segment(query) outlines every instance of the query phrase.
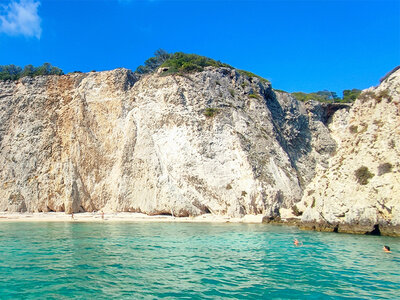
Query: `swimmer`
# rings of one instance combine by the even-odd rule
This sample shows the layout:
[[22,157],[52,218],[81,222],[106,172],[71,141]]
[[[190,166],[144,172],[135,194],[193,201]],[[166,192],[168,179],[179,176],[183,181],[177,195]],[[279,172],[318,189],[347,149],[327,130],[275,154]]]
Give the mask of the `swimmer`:
[[385,245],[383,247],[383,251],[387,253],[391,253],[390,248],[389,246]]
[[295,246],[303,246],[303,243],[299,241],[296,239],[295,238],[293,242]]

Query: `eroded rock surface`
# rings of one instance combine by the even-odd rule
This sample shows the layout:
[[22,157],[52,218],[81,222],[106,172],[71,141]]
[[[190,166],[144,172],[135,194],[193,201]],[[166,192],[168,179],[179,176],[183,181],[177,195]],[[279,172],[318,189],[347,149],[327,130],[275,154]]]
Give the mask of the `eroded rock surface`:
[[301,218],[304,226],[324,230],[355,233],[365,233],[393,235],[400,235],[400,85],[400,69],[385,78],[377,88],[371,88],[363,92],[349,111],[341,110],[335,113],[329,126],[330,132],[337,144],[337,149],[334,155],[327,161],[327,165],[318,165],[315,177],[305,190],[303,200],[297,207],[304,212]]
[[[268,83],[239,74],[236,70],[208,67],[205,71],[192,74],[163,76],[157,73],[140,77],[125,69],[104,72],[28,78],[0,83],[0,211],[16,212],[20,211],[39,212],[54,211],[77,212],[102,210],[191,216],[207,213],[237,217],[246,214],[264,214],[268,220],[300,218],[304,227],[341,232],[399,234],[400,217],[399,190],[400,125],[399,116],[400,70],[385,78],[378,88],[365,91],[353,106],[340,104],[300,103],[288,93],[274,91]],[[360,181],[355,172],[363,167],[366,181]]]
[[303,189],[314,176],[315,164],[323,162],[336,147],[322,121],[304,105],[285,93],[274,93],[269,84],[262,83],[256,78],[249,78],[227,68],[208,68],[203,72],[182,76],[164,76],[153,74],[138,78],[130,70],[121,69],[105,72],[29,78],[24,78],[16,82],[0,82],[0,136],[1,140],[0,161],[3,167],[0,172],[0,211],[61,211],[72,212],[100,210],[142,212],[149,214],[172,214],[176,216],[185,216],[209,213],[236,216],[261,213],[273,217],[278,216],[281,208],[289,209],[302,198]]

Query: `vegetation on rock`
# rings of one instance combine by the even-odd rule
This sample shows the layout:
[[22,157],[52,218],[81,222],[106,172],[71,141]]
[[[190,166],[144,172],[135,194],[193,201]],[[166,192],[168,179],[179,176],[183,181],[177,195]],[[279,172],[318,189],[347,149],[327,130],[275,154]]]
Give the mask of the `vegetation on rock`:
[[355,175],[358,183],[362,185],[364,185],[368,184],[369,179],[375,176],[372,174],[366,166],[362,166],[355,171]]
[[43,75],[63,75],[64,73],[60,68],[52,66],[50,63],[45,63],[41,66],[35,67],[32,65],[27,65],[23,68],[13,65],[0,65],[0,80],[17,80],[23,77],[27,76],[31,77]]
[[257,94],[251,93],[247,96],[250,98],[253,98],[258,99],[259,97]]
[[171,54],[162,49],[158,49],[154,54],[154,57],[151,57],[144,62],[144,65],[140,65],[136,70],[135,72],[141,74],[145,74],[154,72],[157,68],[161,66],[165,61],[171,57]]
[[213,117],[218,113],[218,109],[214,108],[206,108],[204,111],[204,115],[209,118]]
[[370,99],[374,99],[377,103],[379,103],[384,99],[386,99],[388,103],[392,101],[392,97],[387,89],[386,90],[382,90],[377,93],[376,93],[373,91],[369,90],[361,93],[359,97],[358,98],[362,101],[364,102],[370,100]]
[[335,92],[325,90],[323,91],[314,92],[310,93],[298,92],[293,92],[292,95],[298,100],[304,102],[311,100],[312,100],[320,102],[330,102],[334,100],[336,101],[340,100],[340,99]]
[[[138,67],[135,72],[141,74],[145,74],[155,72],[160,67],[166,69],[161,72],[161,75],[179,74],[178,75],[203,71],[205,67],[225,67],[230,69],[234,69],[233,67],[225,63],[209,58],[195,54],[188,54],[181,52],[169,53],[162,49],[158,49],[154,54],[154,56],[148,59],[143,63],[145,64]],[[241,70],[237,70],[240,75],[250,78],[257,78],[264,83],[270,83],[267,79],[247,71]]]
[[361,90],[357,89],[352,89],[350,90],[343,90],[343,95],[342,102],[354,102],[359,95],[361,94]]
[[350,90],[344,90],[343,92],[343,96],[342,98],[338,97],[336,92],[325,90],[316,92],[308,93],[300,92],[296,92],[290,93],[298,100],[304,102],[311,100],[317,101],[320,102],[328,102],[349,103],[354,102],[359,95],[361,94],[361,90],[357,89],[352,89]]
[[171,55],[167,60],[165,60],[161,67],[169,69],[162,74],[168,75],[166,74],[185,73],[189,73],[203,71],[205,67],[211,66],[214,67],[222,67],[233,68],[227,64],[218,61],[202,56],[195,54],[186,54],[182,52],[177,52]]

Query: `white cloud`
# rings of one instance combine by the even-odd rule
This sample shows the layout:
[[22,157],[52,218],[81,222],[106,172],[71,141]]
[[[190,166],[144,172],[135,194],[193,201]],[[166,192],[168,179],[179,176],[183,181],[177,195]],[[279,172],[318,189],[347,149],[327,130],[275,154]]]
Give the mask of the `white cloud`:
[[8,5],[4,5],[0,6],[0,33],[4,33],[10,35],[22,35],[28,37],[35,37],[39,40],[41,35],[42,30],[40,24],[41,20],[38,14],[38,7],[40,4],[40,2],[35,0],[12,0]]

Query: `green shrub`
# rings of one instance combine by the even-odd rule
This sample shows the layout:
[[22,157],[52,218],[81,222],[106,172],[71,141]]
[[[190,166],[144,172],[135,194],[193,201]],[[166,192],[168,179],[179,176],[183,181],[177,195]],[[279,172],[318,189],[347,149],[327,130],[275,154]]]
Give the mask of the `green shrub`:
[[205,116],[209,118],[213,117],[219,112],[218,109],[214,108],[206,108],[203,113],[204,113]]
[[252,93],[248,95],[249,98],[253,98],[257,99],[260,97],[256,94]]
[[388,163],[383,163],[378,166],[378,176],[380,176],[384,174],[389,173],[392,171],[392,166],[393,168],[392,164]]
[[229,89],[229,92],[232,97],[234,97],[235,93],[233,89]]
[[181,52],[177,52],[170,55],[171,56],[162,63],[161,67],[168,68],[168,74],[183,73],[189,73],[203,71],[205,67],[211,66],[216,67],[225,67],[232,68],[232,67],[224,63],[202,56],[194,54],[188,54]]
[[364,185],[368,184],[369,179],[375,176],[371,173],[367,167],[363,166],[362,166],[355,171],[355,176],[359,184]]

